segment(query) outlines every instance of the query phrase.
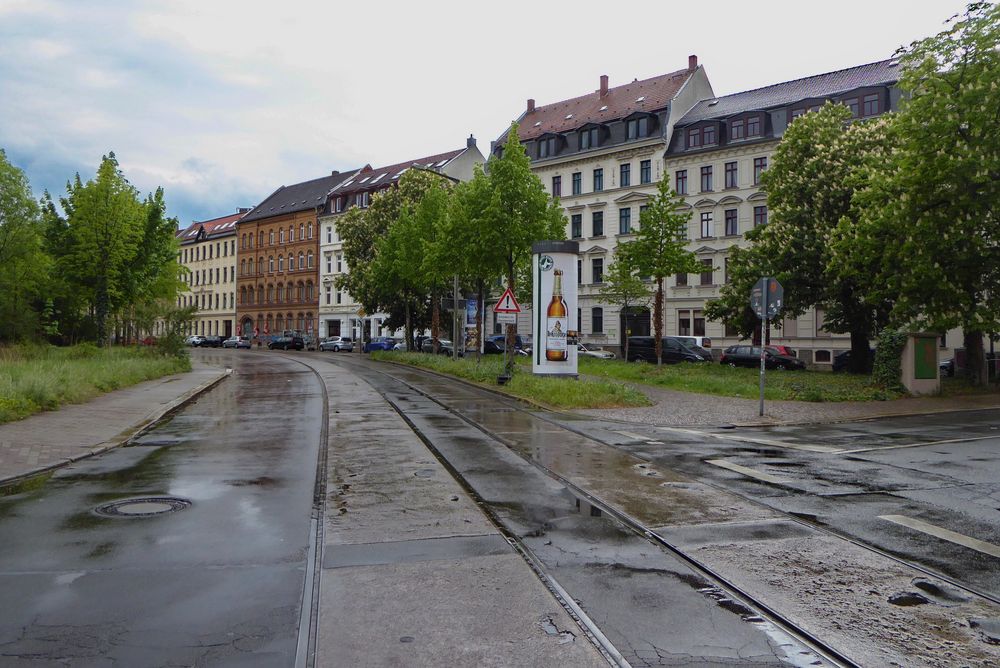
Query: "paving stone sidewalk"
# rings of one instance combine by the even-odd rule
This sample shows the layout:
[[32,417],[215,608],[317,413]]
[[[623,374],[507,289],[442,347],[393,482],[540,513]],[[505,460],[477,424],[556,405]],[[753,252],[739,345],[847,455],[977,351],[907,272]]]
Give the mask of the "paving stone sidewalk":
[[85,403],[66,406],[54,411],[40,413],[19,421],[0,425],[0,482],[32,475],[120,445],[132,436],[227,376],[226,371],[193,360],[191,372],[168,376],[111,392]]

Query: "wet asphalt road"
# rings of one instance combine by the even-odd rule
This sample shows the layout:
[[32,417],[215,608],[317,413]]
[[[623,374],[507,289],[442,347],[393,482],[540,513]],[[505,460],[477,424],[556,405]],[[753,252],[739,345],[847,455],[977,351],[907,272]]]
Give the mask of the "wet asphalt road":
[[[289,666],[294,665],[324,402],[322,387],[310,369],[276,356],[265,359],[224,355],[237,368],[235,374],[136,443],[62,469],[38,490],[0,498],[0,661],[3,666],[163,666],[174,665]],[[154,496],[178,497],[192,505],[176,512],[148,517],[106,517],[95,513],[96,506],[113,501]]]

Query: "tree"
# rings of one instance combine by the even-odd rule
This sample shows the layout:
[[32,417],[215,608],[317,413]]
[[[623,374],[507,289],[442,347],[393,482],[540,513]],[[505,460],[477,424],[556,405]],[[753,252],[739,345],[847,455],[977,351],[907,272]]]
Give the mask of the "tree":
[[722,320],[745,330],[756,322],[747,316],[747,303],[752,286],[763,276],[774,276],[784,287],[782,316],[798,316],[813,307],[825,309],[825,330],[852,334],[851,371],[866,371],[869,367],[869,341],[885,321],[886,309],[874,307],[865,297],[871,281],[861,272],[837,270],[845,268],[833,263],[832,235],[839,225],[845,232],[854,226],[859,215],[851,200],[862,174],[873,159],[881,162],[888,151],[887,119],[850,123],[851,115],[846,106],[829,102],[818,111],[799,117],[786,131],[761,182],[768,195],[769,223],[746,234],[752,248],[736,250],[730,255],[730,281],[721,291],[720,299],[709,304],[705,314],[712,319]]
[[8,161],[4,151],[0,149],[0,265],[3,269],[0,273],[0,341],[8,342],[29,337],[37,333],[45,286],[50,263],[43,249],[43,234],[37,202],[33,199],[29,183],[23,172]]
[[[518,291],[518,270],[530,264],[531,244],[541,240],[560,240],[565,238],[565,219],[557,201],[550,199],[541,182],[531,170],[530,161],[519,139],[517,123],[512,123],[500,156],[490,161],[488,174],[478,166],[472,180],[458,188],[456,221],[463,228],[455,231],[455,239],[463,242],[462,251],[467,254],[466,266],[476,266],[476,276],[505,276],[509,289]],[[509,351],[514,348],[514,326],[508,324],[506,340]]]
[[[652,294],[650,287],[639,277],[634,268],[629,267],[627,263],[618,261],[616,253],[615,259],[604,274],[604,282],[599,291],[599,296],[605,302],[619,307],[619,312],[625,314],[633,307],[648,305]],[[628,360],[628,339],[627,332],[622,331],[624,357]]]
[[619,246],[616,255],[616,263],[624,264],[623,271],[653,278],[656,284],[653,318],[657,364],[662,364],[663,313],[664,305],[663,279],[667,276],[675,274],[701,271],[703,268],[693,253],[687,250],[687,228],[691,212],[684,210],[684,200],[669,186],[669,178],[666,173],[658,185],[658,193],[640,215],[640,228],[635,230],[636,238]]
[[878,287],[876,298],[891,304],[891,321],[901,327],[943,331],[955,327],[963,327],[972,384],[984,384],[987,380],[982,335],[1000,330],[1000,215],[996,204],[1000,201],[1000,88],[997,83],[1000,79],[1000,6],[978,1],[950,20],[948,28],[936,35],[913,43],[898,54],[903,70],[899,85],[908,98],[896,120],[895,134],[899,145],[882,164],[870,170],[867,187],[857,195],[862,220],[853,243],[844,243],[844,252],[861,253],[878,272],[872,277]]

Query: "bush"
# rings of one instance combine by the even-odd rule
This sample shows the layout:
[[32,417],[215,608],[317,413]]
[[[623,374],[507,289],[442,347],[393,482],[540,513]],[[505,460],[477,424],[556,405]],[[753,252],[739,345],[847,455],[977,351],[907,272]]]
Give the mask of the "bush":
[[907,340],[907,335],[896,330],[885,328],[879,336],[872,374],[872,380],[874,384],[891,392],[900,392],[905,391],[902,382],[901,356]]

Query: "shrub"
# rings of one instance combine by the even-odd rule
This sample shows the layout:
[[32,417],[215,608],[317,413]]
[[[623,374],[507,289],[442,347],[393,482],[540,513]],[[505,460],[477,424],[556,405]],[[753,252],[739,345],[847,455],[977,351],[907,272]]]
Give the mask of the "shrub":
[[907,335],[898,331],[886,328],[881,333],[879,337],[872,374],[872,379],[874,384],[891,392],[903,392],[901,361],[902,353],[906,343]]

